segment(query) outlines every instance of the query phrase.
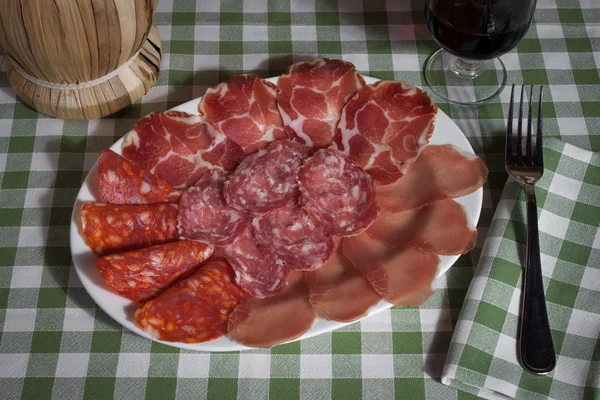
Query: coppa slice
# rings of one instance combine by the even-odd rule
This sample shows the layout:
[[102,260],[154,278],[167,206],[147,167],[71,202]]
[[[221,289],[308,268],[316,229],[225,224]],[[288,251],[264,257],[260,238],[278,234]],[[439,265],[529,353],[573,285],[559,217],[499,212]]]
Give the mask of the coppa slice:
[[99,153],[98,160],[98,191],[101,202],[113,204],[145,204],[167,202],[176,202],[180,199],[182,192],[174,189],[167,183],[150,173],[144,170],[137,165],[109,149],[105,149]]
[[195,185],[184,192],[180,202],[180,208],[178,216],[179,232],[183,238],[200,241],[213,245],[223,245],[229,243],[251,223],[251,216],[245,212],[234,209],[226,203],[223,194],[223,185],[226,179],[224,173],[216,170],[204,174]]
[[308,271],[317,269],[332,255],[334,244],[332,237],[314,220],[303,210],[296,205],[291,205],[254,218],[252,225],[254,236],[260,248],[272,251],[276,258],[283,260],[288,267],[298,270]]
[[404,173],[407,165],[414,161],[420,150],[428,141],[433,131],[437,108],[426,93],[403,82],[382,81],[363,87],[344,107],[334,140],[335,146],[345,154],[349,159],[372,175],[377,183],[385,185],[398,180]]
[[122,145],[122,152],[124,156],[138,164],[144,169],[154,174],[176,188],[182,189],[191,186],[207,171],[213,168],[220,168],[226,170],[233,170],[244,154],[241,148],[204,122],[201,116],[172,111],[163,113],[155,112],[149,114],[137,122],[132,131],[127,134]]
[[314,271],[305,272],[305,279],[310,289],[310,301],[317,315],[329,320],[344,322],[350,322],[366,316],[370,307],[376,304],[381,300],[381,296],[373,289],[366,277],[354,267],[352,263],[342,252],[341,239],[336,237],[336,249],[332,257],[320,268]]
[[350,236],[355,235],[366,229],[377,218],[378,212],[377,198],[373,181],[369,175],[346,159],[339,151],[332,149],[320,149],[303,166],[299,174],[302,206],[304,210],[327,229],[331,234],[339,236]]
[[136,311],[134,318],[135,323],[155,338],[166,341],[190,343],[204,342],[216,339],[226,334],[229,317],[246,293],[233,282],[233,274],[227,263],[223,260],[211,260],[191,277],[177,284],[143,306]]
[[282,291],[271,297],[263,299],[258,299],[251,297],[246,297],[230,316],[228,328],[228,334],[232,339],[241,344],[252,347],[267,348],[299,337],[310,329],[316,317],[315,313],[309,301],[309,291],[302,272],[292,271],[287,280],[287,285]]
[[431,283],[436,275],[440,258],[436,255],[410,247],[399,249],[390,247],[378,240],[371,238],[366,231],[360,235],[343,240],[343,252],[352,262],[354,266],[364,274],[377,292],[387,301],[398,306],[416,306],[421,304],[432,294]]
[[164,290],[178,278],[191,272],[213,254],[213,248],[207,245],[190,241],[179,241],[119,254],[104,256],[93,261],[110,289],[122,296],[134,301],[143,301],[155,296]]
[[85,242],[96,255],[104,255],[138,249],[150,246],[174,241],[178,239],[177,221],[178,205],[174,203],[163,203],[143,205],[115,205],[100,203],[84,203],[81,208],[81,234]]
[[244,75],[236,75],[221,83],[217,87],[208,89],[199,105],[199,111],[211,125],[238,145],[248,154],[265,147],[272,141],[286,137],[281,118],[276,106],[276,86],[253,74]]
[[445,199],[417,209],[394,213],[383,211],[375,222],[366,232],[372,237],[378,239],[392,247],[412,247],[436,254],[443,255],[452,255],[465,254],[474,247],[477,236],[477,231],[469,226],[464,208],[458,203],[451,199]]
[[219,248],[222,253],[228,260],[235,271],[236,279],[236,283],[247,293],[257,298],[264,298],[274,295],[285,287],[289,270],[281,259],[276,259],[271,252],[260,250],[252,233],[252,228],[248,227],[239,235],[235,239],[232,243]]
[[474,154],[465,153],[451,146],[443,145],[428,145],[422,150],[414,164],[410,168],[404,177],[391,185],[377,187],[377,197],[380,207],[391,212],[398,212],[420,207],[443,199],[460,197],[473,192],[482,186],[487,178],[488,171],[482,160]]
[[280,140],[270,144],[267,148],[248,155],[228,178],[224,185],[224,195],[228,204],[237,209],[255,213],[266,212],[293,202],[298,198],[299,194],[297,175],[303,159],[307,157],[309,149],[305,146],[290,140]]
[[313,148],[323,148],[328,146],[331,142],[344,105],[365,83],[353,64],[340,60],[331,60],[323,58],[310,61],[304,61],[291,65],[278,81],[278,106],[281,113],[286,130],[290,136]]

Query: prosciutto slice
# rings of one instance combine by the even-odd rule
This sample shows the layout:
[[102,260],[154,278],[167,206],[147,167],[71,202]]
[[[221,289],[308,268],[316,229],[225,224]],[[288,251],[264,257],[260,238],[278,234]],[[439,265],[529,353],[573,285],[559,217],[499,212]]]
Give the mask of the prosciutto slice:
[[465,254],[474,247],[477,236],[477,231],[469,225],[464,208],[458,203],[451,199],[442,200],[420,208],[396,213],[391,213],[387,211],[382,211],[379,217],[367,231],[370,236],[380,240],[392,247],[412,247],[436,254],[443,255],[452,255]]
[[237,144],[247,154],[266,147],[270,142],[287,137],[277,108],[276,99],[276,86],[253,74],[245,74],[243,75],[236,75],[221,83],[217,87],[208,89],[199,105],[199,112],[218,131]]
[[376,182],[383,185],[393,183],[403,175],[407,167],[417,156],[422,147],[427,144],[433,130],[437,108],[426,93],[403,82],[381,81],[360,89],[344,108],[336,131],[335,146],[345,154],[352,161],[372,175]]
[[261,299],[246,297],[230,316],[228,328],[228,334],[232,339],[241,344],[252,347],[268,348],[297,338],[309,330],[312,326],[316,316],[309,300],[309,289],[303,278],[303,272],[291,271],[287,281],[287,286],[281,291],[272,297]]
[[391,212],[398,212],[420,207],[443,199],[460,197],[473,192],[482,186],[487,178],[488,171],[482,160],[475,155],[463,152],[454,147],[446,145],[428,145],[422,150],[414,164],[410,168],[405,177],[390,185],[377,187],[377,198],[381,208]]
[[125,158],[131,160],[177,189],[182,189],[193,185],[204,173],[213,168],[228,170],[234,169],[242,158],[244,154],[241,148],[204,122],[200,116],[180,112],[172,111],[163,113],[155,112],[149,114],[137,122],[133,129],[125,137],[122,147],[122,153]]
[[312,148],[323,148],[328,146],[331,142],[344,105],[365,83],[353,64],[345,61],[322,58],[311,61],[304,61],[291,65],[278,81],[278,106],[281,113],[286,130],[290,136]]
[[366,231],[360,235],[344,239],[342,247],[344,255],[348,257],[356,268],[364,274],[377,292],[387,301],[398,306],[416,306],[421,304],[432,294],[431,283],[436,275],[440,260],[437,255],[409,247],[400,249],[393,248],[378,240],[370,237]]
[[310,301],[317,315],[329,320],[344,322],[354,321],[367,315],[369,308],[381,301],[381,296],[374,290],[369,282],[361,272],[355,268],[350,260],[342,253],[341,238],[336,239],[337,248],[332,257],[319,269],[305,273],[305,279],[310,289]]

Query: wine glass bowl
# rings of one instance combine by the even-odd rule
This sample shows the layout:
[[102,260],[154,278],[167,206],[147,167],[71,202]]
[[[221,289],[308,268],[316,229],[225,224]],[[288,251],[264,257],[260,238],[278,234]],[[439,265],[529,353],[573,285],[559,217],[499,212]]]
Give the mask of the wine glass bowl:
[[[506,82],[506,70],[501,60],[496,58],[513,49],[526,33],[532,20],[536,4],[536,0],[425,0],[425,16],[428,28],[434,39],[442,48],[430,56],[425,65],[425,80],[435,94],[452,102],[463,104],[476,104],[489,100],[501,92]],[[495,83],[487,79],[479,79],[485,70],[495,70],[497,78]],[[439,75],[439,71],[443,71],[446,80],[444,90],[435,84],[435,77]]]

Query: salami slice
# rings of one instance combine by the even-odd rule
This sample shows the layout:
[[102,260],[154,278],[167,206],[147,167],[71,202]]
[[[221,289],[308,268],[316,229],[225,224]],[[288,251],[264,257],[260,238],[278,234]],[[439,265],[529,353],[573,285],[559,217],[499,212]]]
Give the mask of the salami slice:
[[105,149],[99,153],[98,160],[98,193],[101,201],[106,203],[115,204],[145,204],[167,202],[176,202],[180,199],[182,192],[174,189],[167,183],[150,173],[144,170],[134,163],[126,159],[120,155],[109,149]]
[[228,204],[237,209],[257,213],[269,211],[295,201],[299,197],[298,180],[297,176],[303,159],[307,157],[309,149],[301,144],[288,140],[280,140],[271,144],[265,149],[247,156],[230,176],[224,186],[224,195]]
[[322,58],[310,61],[303,61],[289,66],[285,74],[281,76],[278,82],[278,105],[286,130],[291,137],[315,149],[327,147],[331,142],[344,105],[365,83],[353,64],[345,61]]
[[302,193],[301,202],[303,209],[328,230],[331,234],[339,236],[350,236],[358,234],[369,227],[376,220],[378,213],[378,207],[374,184],[372,178],[364,171],[347,160],[339,151],[332,149],[320,149],[302,167],[299,175],[300,181],[300,189]]
[[268,348],[299,337],[309,330],[313,324],[316,316],[309,300],[309,289],[303,278],[304,273],[297,271],[291,271],[285,288],[274,296],[264,299],[259,299],[249,296],[244,299],[231,315],[228,326],[228,335],[237,342],[250,347]]
[[322,266],[324,262],[328,260],[332,253],[335,246],[332,237],[303,210],[296,205],[291,205],[254,218],[252,226],[255,237],[260,247],[270,250],[290,268],[305,271],[314,270]]
[[128,252],[106,256],[94,260],[95,265],[101,274],[109,288],[120,295],[134,301],[144,301],[155,296],[164,290],[172,283],[180,277],[190,273],[205,260],[213,254],[213,248],[205,244],[189,241],[179,241]]
[[286,136],[276,102],[276,86],[253,74],[245,74],[243,75],[236,75],[221,83],[217,87],[208,89],[199,105],[199,113],[205,117],[206,121],[231,140],[241,147],[245,154],[249,154],[259,149],[265,148],[270,142],[287,137]]
[[385,185],[398,180],[404,173],[407,166],[414,161],[422,147],[427,144],[433,130],[437,108],[426,93],[403,82],[381,81],[374,84],[362,87],[343,109],[334,140],[335,144],[348,158],[373,176],[377,183]]
[[236,283],[247,293],[257,298],[264,298],[272,296],[284,288],[289,271],[282,260],[275,258],[271,252],[260,250],[253,235],[251,227],[248,227],[230,244],[218,248],[225,256],[235,271],[236,279]]
[[157,297],[144,304],[141,308],[136,311],[134,318],[136,324],[152,336],[160,340],[173,342],[196,343],[217,339],[226,333],[230,315],[244,297],[246,293],[233,282],[233,273],[228,264],[223,260],[212,260],[187,279],[178,283]]
[[183,238],[200,241],[212,245],[221,245],[229,243],[243,230],[251,223],[251,215],[235,209],[226,203],[223,194],[223,185],[226,178],[223,172],[214,171],[204,174],[194,186],[185,191],[181,199],[178,220],[180,233]]
[[100,203],[84,203],[81,208],[81,232],[83,239],[96,255],[104,255],[137,249],[173,241],[178,239],[177,221],[178,205],[174,203],[163,203],[143,205],[115,205]]

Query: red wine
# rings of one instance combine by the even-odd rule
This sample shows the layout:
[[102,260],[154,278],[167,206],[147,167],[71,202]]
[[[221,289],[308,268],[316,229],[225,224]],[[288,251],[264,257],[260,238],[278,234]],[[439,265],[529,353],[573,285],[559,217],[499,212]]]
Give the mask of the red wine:
[[439,45],[449,52],[459,57],[470,59],[490,59],[495,58],[513,49],[525,34],[530,24],[535,6],[535,1],[517,0],[482,0],[478,1],[458,0],[428,0],[425,10],[426,20],[430,31]]

